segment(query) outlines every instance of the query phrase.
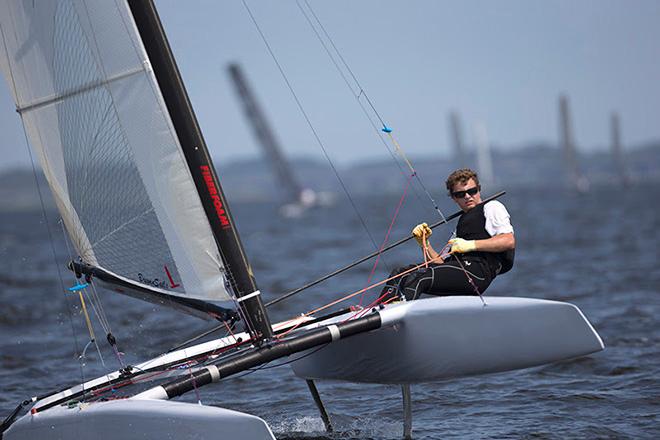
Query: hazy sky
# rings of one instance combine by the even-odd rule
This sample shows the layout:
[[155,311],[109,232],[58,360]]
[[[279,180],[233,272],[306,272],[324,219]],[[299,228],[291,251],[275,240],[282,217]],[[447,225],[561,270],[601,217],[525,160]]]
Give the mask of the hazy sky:
[[[607,148],[609,141],[609,114],[615,110],[621,113],[623,140],[629,146],[660,137],[660,2],[655,0],[541,1],[441,1],[309,0],[311,4],[382,117],[393,128],[403,148],[413,156],[450,153],[446,115],[453,108],[461,114],[465,138],[471,142],[474,124],[485,124],[492,144],[512,149],[533,141],[557,142],[557,97],[562,92],[569,95],[577,143],[583,149]],[[259,152],[225,71],[228,61],[240,62],[285,151],[291,154],[318,156],[322,153],[240,0],[204,1],[155,0],[211,152],[219,160],[255,155]],[[389,156],[293,0],[247,1],[333,160],[342,163],[359,159]],[[30,163],[20,123],[5,82],[0,88],[0,168]]]

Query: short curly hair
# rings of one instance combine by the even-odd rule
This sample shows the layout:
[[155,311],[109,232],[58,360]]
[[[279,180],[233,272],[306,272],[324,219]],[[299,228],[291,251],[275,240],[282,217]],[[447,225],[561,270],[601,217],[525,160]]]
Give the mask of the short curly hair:
[[470,179],[473,179],[478,186],[480,185],[477,173],[469,168],[464,168],[453,171],[448,177],[446,181],[446,187],[448,191],[450,197],[454,186],[459,183],[464,184]]

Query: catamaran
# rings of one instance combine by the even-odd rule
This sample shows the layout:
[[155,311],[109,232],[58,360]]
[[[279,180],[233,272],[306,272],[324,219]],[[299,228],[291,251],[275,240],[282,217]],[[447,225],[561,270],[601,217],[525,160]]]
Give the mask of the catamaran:
[[[1,430],[4,439],[151,439],[172,438],[219,439],[273,439],[273,433],[265,421],[252,415],[217,407],[174,401],[177,396],[287,356],[294,373],[307,381],[328,430],[332,426],[313,381],[322,380],[402,384],[405,409],[404,435],[411,436],[410,384],[529,367],[585,355],[604,349],[600,337],[576,306],[560,302],[521,298],[444,297],[375,305],[355,310],[339,310],[327,315],[307,314],[273,325],[243,248],[228,205],[152,0],[61,0],[43,1],[1,0],[0,9],[2,67],[29,140],[41,164],[77,258],[68,265],[79,281],[68,290],[80,297],[82,308],[94,298],[96,286],[225,324],[228,336],[178,349],[136,365],[128,365],[75,386],[26,399],[4,420]],[[107,393],[153,382],[150,388],[108,400]],[[117,353],[116,338],[109,332],[106,340]]]

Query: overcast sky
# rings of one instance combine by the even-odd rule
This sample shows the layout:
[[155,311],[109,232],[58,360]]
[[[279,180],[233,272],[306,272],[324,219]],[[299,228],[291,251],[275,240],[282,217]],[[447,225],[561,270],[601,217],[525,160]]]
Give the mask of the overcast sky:
[[[660,1],[540,1],[443,1],[309,0],[312,6],[386,123],[393,128],[403,149],[413,156],[450,154],[447,115],[452,108],[460,112],[466,139],[471,142],[474,124],[484,124],[492,143],[504,148],[517,148],[534,141],[557,142],[557,102],[560,92],[569,95],[578,146],[585,151],[609,147],[609,114],[615,110],[621,114],[623,141],[629,147],[660,137]],[[204,1],[155,0],[212,155],[219,160],[258,155],[259,150],[244,118],[225,69],[228,61],[240,62],[285,151],[294,155],[322,156],[320,149],[240,0]],[[342,164],[359,159],[389,157],[386,151],[293,0],[247,1],[332,159]],[[0,169],[30,163],[20,123],[5,82],[0,88]]]

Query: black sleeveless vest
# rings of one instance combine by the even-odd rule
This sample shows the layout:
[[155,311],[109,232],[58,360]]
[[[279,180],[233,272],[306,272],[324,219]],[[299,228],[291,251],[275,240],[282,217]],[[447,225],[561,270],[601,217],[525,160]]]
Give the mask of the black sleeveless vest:
[[[456,230],[457,237],[467,240],[478,240],[492,238],[485,228],[486,220],[484,213],[484,203],[478,205],[469,211],[462,214],[459,219]],[[466,258],[472,258],[476,257],[487,265],[493,278],[497,275],[507,272],[512,268],[514,262],[515,250],[496,253],[492,252],[485,252],[475,251],[461,255]]]

